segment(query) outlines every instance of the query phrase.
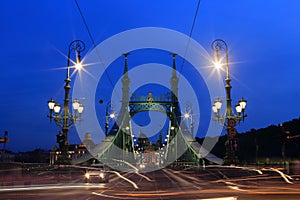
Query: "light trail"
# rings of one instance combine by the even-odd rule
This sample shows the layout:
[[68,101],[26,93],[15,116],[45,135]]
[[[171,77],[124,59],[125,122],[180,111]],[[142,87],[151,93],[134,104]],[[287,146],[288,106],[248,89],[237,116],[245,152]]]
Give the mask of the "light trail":
[[[122,197],[126,196],[133,197],[152,197],[152,199],[164,198],[166,197],[171,199],[171,197],[183,196],[187,195],[188,196],[192,195],[193,197],[193,199],[199,199],[194,195],[196,194],[200,195],[207,194],[216,194],[219,192],[221,192],[228,193],[228,189],[224,189],[222,190],[216,190],[204,191],[194,190],[176,191],[156,191],[150,192],[152,191],[146,191],[131,193],[124,193],[114,194]],[[219,199],[234,198],[232,197],[217,197],[213,198],[210,199]]]
[[93,195],[100,196],[108,198],[119,199],[131,199],[133,198],[120,197],[109,195],[107,195],[102,193],[92,192]]
[[192,184],[192,183],[182,178],[177,175],[176,176],[172,170],[172,172],[167,169],[163,169],[163,170],[166,174],[174,179],[179,183],[183,184],[184,185],[188,185]]
[[262,170],[251,167],[247,167],[233,166],[224,166],[212,165],[208,165],[210,166],[206,166],[206,168],[223,168],[236,169],[240,169],[244,170],[255,171],[260,174],[263,174]]
[[[233,190],[234,190],[249,194],[286,194],[284,195],[291,194],[295,194],[299,195],[300,193],[300,189],[298,188],[279,187],[262,187],[260,186],[259,188],[257,187],[245,185],[237,184],[231,182],[225,181],[227,182],[223,182],[228,185],[227,187]],[[241,187],[245,187],[250,189],[241,189]],[[276,192],[279,191],[281,192]],[[283,191],[280,191],[281,190]]]
[[[180,178],[179,182],[181,182],[183,180],[185,182],[185,185],[191,184],[192,186],[193,187],[197,189],[197,190],[201,190],[203,189],[202,186],[200,186],[201,183],[198,178],[191,176],[190,176],[187,174],[185,174],[180,171],[173,171],[169,173],[173,174],[171,175],[174,176],[178,178],[180,176],[184,178],[184,179],[181,178]],[[192,182],[185,180],[185,179],[189,179],[193,181]],[[180,174],[176,176],[174,174]]]
[[138,189],[138,187],[136,183],[129,179],[123,176],[118,172],[114,171],[108,171],[114,173],[119,177],[128,182],[132,184],[134,188]]
[[268,168],[270,169],[266,168],[268,169],[261,169],[263,170],[267,170],[277,172],[285,181],[286,182],[290,184],[292,184],[294,183],[289,180],[293,180],[289,175],[285,174],[279,170],[274,168]]
[[202,200],[237,200],[237,197],[222,197],[220,198],[213,198],[203,199],[199,199]]
[[248,190],[242,189],[237,185],[233,183],[229,182],[224,182],[229,185],[227,187],[231,189],[243,192],[248,192]]
[[101,189],[103,189],[105,188],[104,185],[50,185],[52,186],[46,185],[39,185],[41,186],[36,186],[20,187],[4,188],[0,188],[0,192],[23,191],[39,190],[43,190],[60,189],[66,189],[83,188]]
[[[278,178],[282,178],[286,183],[293,184],[293,182],[289,181],[294,179],[290,176],[277,169],[273,168],[263,168],[259,170],[249,168],[245,168],[245,169],[249,169],[255,171],[257,171],[260,175],[264,175],[263,171],[273,171],[279,174],[281,176],[271,176],[266,174],[266,175],[262,177],[263,176],[252,177],[238,178],[234,178],[230,179],[226,178],[226,180],[217,180],[214,182],[223,182],[225,183],[230,181],[233,182],[241,181],[262,180],[274,179]],[[242,169],[244,168],[238,167],[236,168],[240,168]]]
[[[131,197],[124,197],[123,195],[117,196],[107,195],[102,193],[92,192],[93,195],[102,196],[103,197],[117,199],[141,199],[138,197],[135,198]],[[152,198],[145,198],[145,197],[142,199],[154,199]]]
[[138,168],[134,166],[130,163],[126,161],[114,159],[113,160],[124,163],[131,167],[133,170],[134,168],[133,172],[140,176],[147,180],[147,181],[152,182],[155,180],[152,180],[148,177],[139,173],[139,169]]
[[274,176],[270,177],[269,175],[266,175],[258,177],[256,176],[252,177],[238,178],[233,178],[225,180],[219,180],[213,181],[217,183],[221,182],[232,181],[230,182],[243,181],[250,181],[255,180],[253,181],[266,180],[280,178],[280,176]]

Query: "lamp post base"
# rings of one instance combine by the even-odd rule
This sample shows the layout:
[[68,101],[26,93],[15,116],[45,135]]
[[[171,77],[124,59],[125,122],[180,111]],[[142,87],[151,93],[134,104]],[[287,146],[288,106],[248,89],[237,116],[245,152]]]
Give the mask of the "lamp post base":
[[239,163],[239,162],[238,158],[234,155],[230,156],[225,156],[223,160],[223,164],[221,165],[238,165]]
[[61,152],[61,156],[58,159],[56,163],[56,164],[69,165],[71,164],[71,157],[70,159],[68,154],[69,144],[63,144],[65,145],[61,145],[60,148]]
[[68,159],[59,158],[55,164],[60,165],[70,165],[71,163],[71,159],[66,158]]
[[239,164],[239,160],[237,155],[236,154],[237,152],[233,150],[232,149],[231,145],[230,144],[230,140],[227,140],[225,143],[226,150],[226,154],[223,160],[223,165],[237,165]]

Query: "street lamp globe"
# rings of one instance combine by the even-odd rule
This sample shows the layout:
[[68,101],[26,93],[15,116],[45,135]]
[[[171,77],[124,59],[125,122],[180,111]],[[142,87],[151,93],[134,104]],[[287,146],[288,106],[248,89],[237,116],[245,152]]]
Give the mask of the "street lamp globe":
[[213,112],[216,113],[218,112],[217,108],[215,104],[213,104],[212,107]]
[[111,119],[114,119],[115,117],[115,113],[113,112],[109,115]]
[[81,114],[82,114],[82,113],[84,109],[84,107],[82,103],[79,103],[78,109],[78,113]]
[[54,108],[53,108],[55,113],[58,114],[60,112],[61,106],[60,104],[56,103],[55,102]]
[[240,105],[243,110],[245,109],[247,102],[243,97],[239,102]]
[[74,99],[72,105],[74,110],[78,110],[79,106],[80,103],[79,103],[78,99]]
[[190,117],[190,114],[186,112],[184,115],[184,118],[187,119]]
[[239,104],[238,103],[235,107],[238,114],[240,114],[242,111],[242,106]]
[[53,110],[55,105],[55,101],[52,99],[51,98],[48,102],[49,109],[52,110]]
[[214,102],[214,106],[215,105],[217,110],[220,110],[222,106],[222,100],[218,99],[217,98]]

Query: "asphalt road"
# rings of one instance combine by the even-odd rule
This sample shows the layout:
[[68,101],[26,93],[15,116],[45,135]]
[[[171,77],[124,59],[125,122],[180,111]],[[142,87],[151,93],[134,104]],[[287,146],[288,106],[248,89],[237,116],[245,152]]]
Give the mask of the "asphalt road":
[[84,174],[80,171],[69,173],[49,172],[40,172],[37,174],[27,174],[10,171],[1,176],[0,199],[43,199],[47,200],[58,199],[81,199],[89,200],[100,199],[202,199],[258,199],[268,199],[272,200],[281,199],[300,199],[300,176],[288,176],[274,168],[267,168],[258,170],[253,168],[223,167],[219,166],[209,166],[204,169],[202,168],[168,168],[152,172],[142,174],[138,173],[120,173],[113,171],[110,172],[110,179],[109,183],[84,183]]

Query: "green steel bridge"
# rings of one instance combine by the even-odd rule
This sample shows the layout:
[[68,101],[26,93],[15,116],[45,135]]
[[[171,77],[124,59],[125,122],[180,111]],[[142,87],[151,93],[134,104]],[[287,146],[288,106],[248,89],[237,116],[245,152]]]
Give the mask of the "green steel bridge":
[[[122,80],[122,103],[121,108],[115,123],[106,137],[102,142],[92,149],[91,155],[87,155],[72,161],[75,164],[81,163],[94,156],[98,161],[111,165],[115,170],[119,168],[123,170],[128,168],[128,170],[151,167],[158,168],[172,164],[179,164],[186,163],[194,165],[200,165],[203,159],[216,164],[221,164],[223,160],[206,151],[194,138],[193,135],[188,129],[185,123],[182,119],[178,99],[178,83],[179,79],[176,73],[176,62],[175,60],[176,54],[172,54],[172,72],[170,80],[171,92],[157,96],[153,96],[151,92],[146,96],[142,96],[135,94],[130,95],[130,79],[128,73],[128,54],[124,54],[125,61],[124,66],[124,70]],[[131,123],[131,118],[138,113],[147,111],[164,113],[168,118],[169,121],[166,141],[159,148],[154,151],[143,152],[136,149]]]

